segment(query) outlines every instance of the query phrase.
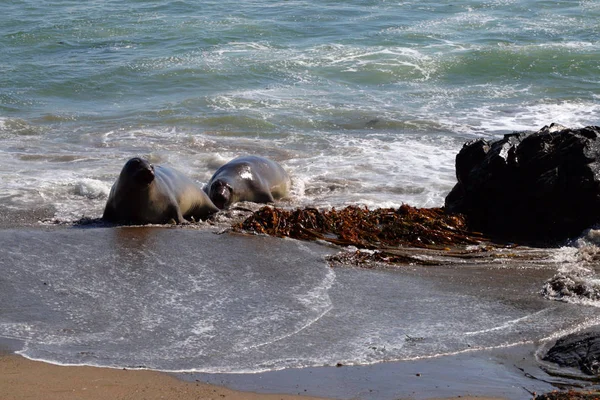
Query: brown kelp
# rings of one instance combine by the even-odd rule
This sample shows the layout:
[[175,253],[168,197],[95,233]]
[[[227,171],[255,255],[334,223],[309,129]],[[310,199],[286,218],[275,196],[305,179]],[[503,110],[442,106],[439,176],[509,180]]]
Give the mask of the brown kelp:
[[250,232],[279,237],[288,237],[303,240],[319,240],[343,246],[354,246],[360,249],[377,250],[374,254],[356,252],[354,263],[362,263],[367,261],[388,262],[414,262],[414,257],[399,254],[393,250],[402,246],[435,249],[442,249],[450,246],[479,244],[487,240],[482,235],[468,230],[465,218],[459,214],[447,214],[443,208],[417,208],[404,205],[398,208],[383,208],[372,210],[358,206],[348,206],[341,209],[319,210],[315,208],[288,210],[267,206],[260,209],[242,222],[234,225],[233,230],[238,231]]

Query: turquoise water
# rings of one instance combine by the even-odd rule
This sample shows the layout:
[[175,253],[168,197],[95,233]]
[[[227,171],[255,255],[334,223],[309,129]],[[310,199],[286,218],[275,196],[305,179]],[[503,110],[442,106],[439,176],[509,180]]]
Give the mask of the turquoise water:
[[454,183],[454,156],[466,139],[482,136],[491,137],[515,130],[535,130],[554,121],[571,127],[600,124],[600,3],[593,1],[477,1],[451,2],[407,1],[279,1],[205,2],[183,1],[10,1],[3,5],[4,17],[0,23],[0,152],[0,205],[12,208],[25,208],[42,203],[55,207],[58,218],[100,214],[110,186],[127,158],[138,155],[179,168],[204,184],[219,165],[242,153],[262,154],[280,161],[290,172],[295,183],[290,205],[338,206],[355,202],[378,208],[406,203],[418,206],[439,206]]

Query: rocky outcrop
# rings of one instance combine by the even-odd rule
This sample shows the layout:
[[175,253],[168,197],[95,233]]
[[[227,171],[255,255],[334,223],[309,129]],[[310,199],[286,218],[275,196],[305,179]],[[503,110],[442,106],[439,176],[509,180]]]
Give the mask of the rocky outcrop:
[[575,368],[587,375],[591,375],[598,376],[600,369],[600,331],[597,330],[588,332],[569,335],[560,339],[554,344],[543,358],[543,360],[554,363],[561,367]]
[[543,128],[539,131],[508,134],[503,139],[491,142],[481,139],[466,143],[456,158],[456,172],[458,182],[445,200],[446,212],[461,213],[467,216],[471,229],[513,240],[560,240],[573,236],[600,221],[600,127],[594,126],[577,129],[571,129],[555,124]]

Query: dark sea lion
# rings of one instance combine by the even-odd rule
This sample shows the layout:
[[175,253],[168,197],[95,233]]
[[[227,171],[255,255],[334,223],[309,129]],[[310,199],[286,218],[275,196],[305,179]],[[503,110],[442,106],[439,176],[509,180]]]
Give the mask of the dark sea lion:
[[228,208],[231,204],[241,201],[249,201],[259,203],[271,203],[278,199],[288,195],[291,183],[288,173],[276,162],[259,156],[241,156],[220,167],[211,178],[205,189],[213,203],[219,208]]
[[102,218],[108,222],[142,224],[150,223],[161,224],[172,222],[184,223],[188,220],[206,219],[209,215],[218,211],[201,187],[184,174],[174,169],[158,165],[154,166],[146,160],[139,158],[131,158],[124,166],[116,182],[112,186]]

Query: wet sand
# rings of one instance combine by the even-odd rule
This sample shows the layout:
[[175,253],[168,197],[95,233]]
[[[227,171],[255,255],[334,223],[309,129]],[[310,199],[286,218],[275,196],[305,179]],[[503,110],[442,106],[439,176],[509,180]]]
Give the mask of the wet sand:
[[32,361],[16,355],[0,356],[0,399],[5,400],[25,400],[29,399],[60,400],[117,400],[121,399],[134,400],[151,400],[155,399],[176,400],[224,399],[237,400],[275,400],[318,399],[315,397],[303,397],[291,395],[265,394],[258,394],[247,392],[241,392],[199,382],[184,382],[170,375],[151,371],[100,368],[81,366],[77,367],[53,365],[41,362]]
[[[0,357],[0,399],[5,400],[122,400],[212,400],[216,399],[235,400],[317,400],[322,398],[296,395],[242,392],[200,382],[185,382],[167,374],[150,371],[124,370],[103,368],[87,367],[58,366],[41,362],[32,361],[15,355],[5,355]],[[496,397],[467,396],[456,397],[462,400],[504,400]]]
[[217,399],[245,400],[373,399],[416,400],[459,399],[505,400],[532,399],[534,395],[556,389],[550,382],[555,379],[541,372],[533,359],[534,345],[523,346],[406,362],[381,363],[368,366],[323,367],[286,370],[255,374],[220,374],[168,373],[145,370],[83,366],[62,366],[28,359],[13,353],[22,347],[23,343],[17,340],[0,339],[0,400],[42,399],[49,400],[150,400],[157,399],[192,400]]
[[530,344],[505,348],[468,352],[453,355],[416,360],[397,362],[386,362],[363,366],[324,367],[283,370],[259,374],[180,374],[181,378],[190,381],[196,380],[225,386],[232,389],[266,393],[288,392],[297,393],[341,399],[384,400],[397,400],[402,399],[425,400],[441,398],[489,398],[511,400],[530,399],[537,395],[555,390],[568,381],[549,375],[541,369],[535,359],[536,344]]

